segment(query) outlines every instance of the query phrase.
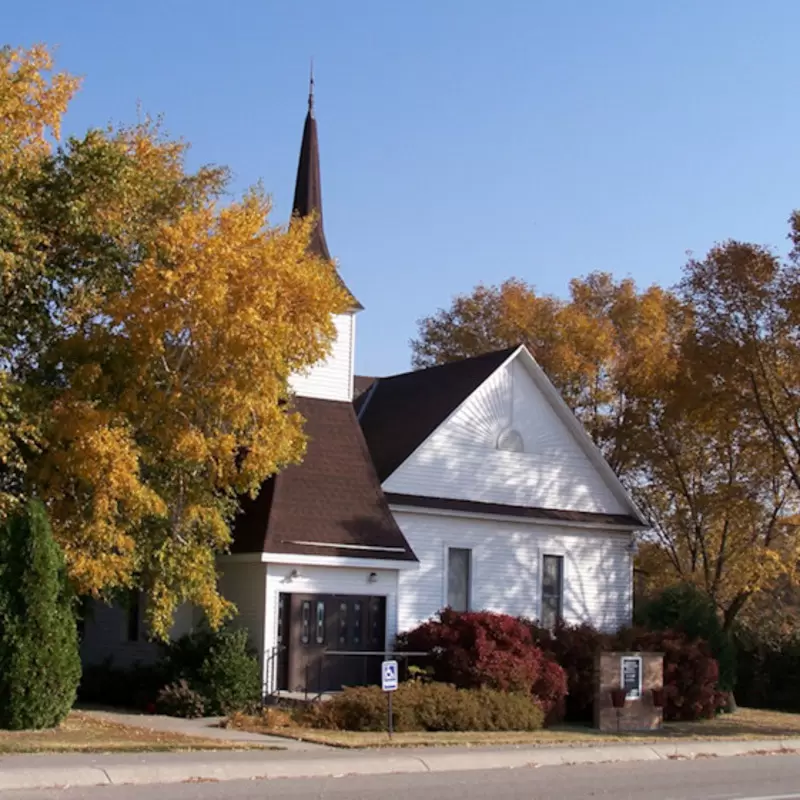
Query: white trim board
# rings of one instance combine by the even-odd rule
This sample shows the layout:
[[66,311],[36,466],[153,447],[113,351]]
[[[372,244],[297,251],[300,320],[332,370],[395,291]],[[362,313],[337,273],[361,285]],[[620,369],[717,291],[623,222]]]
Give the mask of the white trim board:
[[553,526],[624,533],[633,533],[641,529],[637,526],[615,524],[600,522],[588,522],[565,520],[557,520],[509,514],[492,514],[484,512],[463,511],[451,509],[437,509],[413,505],[395,504],[390,504],[391,512],[416,513],[447,517],[475,519],[490,521],[506,520],[533,526]]
[[231,554],[218,557],[222,563],[255,562],[281,564],[291,564],[326,567],[352,567],[373,570],[377,569],[398,570],[410,570],[419,568],[419,562],[390,559],[373,559],[353,557],[331,556],[318,556],[270,553],[258,553]]

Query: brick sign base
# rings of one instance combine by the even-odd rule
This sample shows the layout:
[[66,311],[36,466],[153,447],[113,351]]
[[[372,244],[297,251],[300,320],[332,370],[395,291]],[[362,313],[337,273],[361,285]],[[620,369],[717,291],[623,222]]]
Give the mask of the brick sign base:
[[[639,731],[654,730],[660,728],[663,722],[663,710],[655,705],[653,691],[663,688],[663,654],[648,652],[603,652],[596,657],[595,670],[594,726],[602,731]],[[613,701],[614,690],[621,690],[623,682],[623,659],[637,659],[641,658],[641,696],[626,698],[623,708],[615,708]],[[631,668],[628,672],[629,677],[636,672],[635,663],[627,662]]]

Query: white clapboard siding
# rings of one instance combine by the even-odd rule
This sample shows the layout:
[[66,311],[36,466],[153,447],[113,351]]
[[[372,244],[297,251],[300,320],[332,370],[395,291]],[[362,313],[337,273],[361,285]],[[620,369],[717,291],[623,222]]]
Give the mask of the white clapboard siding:
[[446,551],[449,546],[472,549],[471,576],[471,608],[538,618],[540,614],[540,566],[542,554],[564,555],[564,585],[563,616],[568,623],[587,622],[602,630],[614,631],[632,620],[632,557],[629,547],[632,538],[629,533],[567,527],[519,521],[495,520],[394,510],[396,520],[420,561],[420,569],[399,572],[398,630],[402,632],[413,628],[446,606]]
[[[239,562],[229,561],[223,558],[219,564],[219,590],[223,597],[236,605],[237,612],[231,621],[232,626],[247,629],[252,644],[259,654],[263,654],[264,644],[266,581],[266,565],[260,562]],[[263,657],[259,656],[263,672],[264,662]]]
[[[384,482],[384,490],[389,492],[534,507],[606,513],[631,513],[619,490],[615,493],[586,454],[586,450],[561,419],[534,381],[520,353],[497,371]],[[510,426],[518,431],[524,440],[524,453],[496,450],[498,435]]]
[[295,375],[290,378],[290,386],[296,394],[307,397],[343,401],[352,401],[353,367],[355,331],[355,313],[335,315],[336,338],[328,358],[312,367],[304,373]]
[[[278,616],[278,599],[280,593],[361,595],[368,596],[382,596],[386,598],[386,647],[390,646],[397,632],[398,576],[397,569],[376,569],[352,567],[330,567],[280,563],[267,565],[267,595],[266,610],[267,616],[265,654],[267,662],[277,644]],[[268,670],[267,691],[274,689],[276,677],[275,670]],[[376,573],[374,582],[369,581],[370,573]],[[291,577],[293,570],[297,570],[297,577]]]

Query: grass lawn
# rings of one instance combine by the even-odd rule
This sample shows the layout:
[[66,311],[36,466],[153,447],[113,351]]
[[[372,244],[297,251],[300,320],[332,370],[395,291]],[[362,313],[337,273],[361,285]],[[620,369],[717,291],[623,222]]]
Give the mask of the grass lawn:
[[741,709],[733,715],[723,715],[713,720],[685,723],[666,723],[662,731],[617,734],[601,733],[590,728],[577,726],[560,726],[536,732],[477,732],[473,733],[429,732],[396,733],[390,742],[387,733],[357,732],[324,730],[296,727],[269,727],[261,717],[238,717],[228,722],[232,727],[253,732],[275,735],[344,748],[381,747],[513,745],[529,744],[546,745],[573,745],[624,742],[646,742],[678,740],[749,739],[800,737],[800,714],[796,714],[750,709]]
[[0,754],[60,752],[74,753],[81,752],[134,752],[248,749],[246,744],[203,738],[128,726],[73,711],[61,726],[51,730],[14,732],[0,730]]

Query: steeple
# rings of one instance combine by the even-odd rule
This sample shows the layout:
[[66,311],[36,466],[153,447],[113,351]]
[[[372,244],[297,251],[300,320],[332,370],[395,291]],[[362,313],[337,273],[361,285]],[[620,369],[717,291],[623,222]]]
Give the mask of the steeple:
[[[319,149],[317,127],[314,111],[314,78],[312,61],[309,83],[308,108],[305,120],[298,166],[293,206],[293,215],[304,217],[316,212],[317,218],[308,247],[310,252],[328,261],[332,260],[325,237],[323,224]],[[337,277],[352,299],[352,310],[357,311],[363,308],[346,286],[337,272]]]
[[293,214],[305,217],[312,213],[317,213],[317,221],[310,241],[309,248],[311,252],[327,260],[331,260],[323,229],[320,165],[317,126],[314,114],[314,83],[312,62],[309,84],[308,109],[305,121],[297,173],[296,184],[293,205]]

